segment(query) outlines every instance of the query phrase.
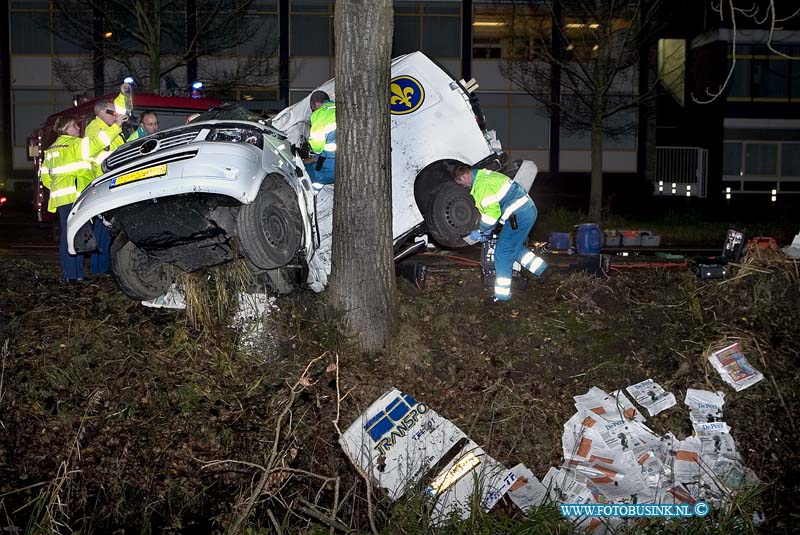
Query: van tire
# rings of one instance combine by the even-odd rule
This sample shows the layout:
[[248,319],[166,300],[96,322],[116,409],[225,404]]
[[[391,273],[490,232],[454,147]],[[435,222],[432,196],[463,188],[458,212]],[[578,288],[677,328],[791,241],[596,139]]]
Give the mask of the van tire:
[[165,294],[177,277],[177,268],[159,261],[149,256],[132,242],[129,241],[125,235],[121,234],[115,239],[110,250],[111,274],[120,289],[129,297],[135,300],[146,301]]
[[424,217],[428,230],[436,242],[443,246],[454,249],[464,247],[468,245],[463,238],[473,230],[478,228],[479,214],[469,190],[453,182],[448,182],[443,184],[432,194]]
[[263,270],[273,270],[292,262],[300,247],[302,240],[302,217],[294,190],[279,177],[266,176],[256,199],[252,203],[242,206],[237,217],[237,232],[241,253],[257,268]]

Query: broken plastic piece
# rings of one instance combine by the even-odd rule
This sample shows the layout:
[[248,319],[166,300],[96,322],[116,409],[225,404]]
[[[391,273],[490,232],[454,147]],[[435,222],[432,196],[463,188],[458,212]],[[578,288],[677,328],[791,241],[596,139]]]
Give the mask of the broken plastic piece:
[[182,290],[174,282],[165,294],[150,300],[141,302],[143,306],[154,308],[166,308],[182,310],[186,308],[185,298]]
[[425,404],[396,389],[391,389],[376,401],[350,425],[339,441],[348,457],[372,476],[379,486],[387,490],[391,501],[400,498],[409,486],[418,482],[424,483],[427,494],[432,501],[431,522],[436,525],[455,515],[463,519],[470,517],[472,500],[477,498],[481,508],[488,511],[498,502],[516,480],[516,475],[492,458],[450,421],[440,416]]

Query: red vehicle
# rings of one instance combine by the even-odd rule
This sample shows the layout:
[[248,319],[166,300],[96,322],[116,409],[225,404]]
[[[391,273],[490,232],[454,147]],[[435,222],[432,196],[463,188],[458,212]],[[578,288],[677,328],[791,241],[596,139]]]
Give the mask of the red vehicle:
[[[49,116],[42,127],[36,130],[28,139],[28,157],[33,160],[36,173],[34,188],[33,205],[40,223],[52,223],[58,220],[56,214],[48,212],[49,191],[43,187],[39,178],[39,170],[44,152],[58,137],[52,129],[57,118],[63,116],[76,118],[82,134],[86,126],[94,117],[94,104],[101,100],[113,100],[117,95],[111,94],[93,99]],[[137,117],[144,111],[153,111],[158,115],[160,131],[184,124],[190,115],[200,113],[221,104],[217,99],[164,96],[152,94],[133,94],[133,115]]]

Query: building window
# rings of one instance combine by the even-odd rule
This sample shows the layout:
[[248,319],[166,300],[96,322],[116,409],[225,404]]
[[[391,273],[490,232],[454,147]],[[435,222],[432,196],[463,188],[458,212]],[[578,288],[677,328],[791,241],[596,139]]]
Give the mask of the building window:
[[474,59],[509,59],[520,53],[523,57],[528,55],[533,43],[543,35],[549,35],[550,21],[546,14],[537,16],[533,15],[534,10],[532,5],[510,3],[503,5],[495,1],[480,1],[474,3],[473,12],[473,30],[472,53]]
[[[755,99],[778,100],[786,101],[791,97],[800,99],[800,62],[794,61],[787,57],[776,54],[765,46],[738,45],[736,49],[736,61],[733,74],[728,86],[728,97],[734,100],[750,100]],[[789,56],[800,53],[800,47],[776,46],[776,50]],[[728,61],[733,62],[730,55]]]
[[51,37],[48,25],[48,18],[49,16],[47,12],[11,12],[10,26],[14,29],[11,33],[11,50],[12,54],[51,54]]
[[777,159],[778,145],[775,143],[748,143],[746,146],[745,161],[745,173],[749,175],[768,175],[772,176],[777,175]]
[[737,56],[736,61],[731,79],[729,83],[728,91],[729,96],[734,97],[749,97],[751,94],[751,81],[752,77],[751,70],[750,47],[744,47],[740,54],[737,49]]
[[786,177],[800,177],[800,143],[783,143],[781,147],[781,176]]
[[686,42],[681,39],[658,39],[658,75],[663,85],[682,106],[684,104],[686,69]]
[[533,98],[525,94],[489,93],[479,93],[479,102],[486,118],[488,128],[494,130],[504,147],[509,150],[546,150],[549,146],[549,114]]
[[329,57],[333,55],[333,25],[334,7],[332,2],[325,0],[304,0],[291,2],[290,21],[290,53],[295,56],[322,56]]
[[461,57],[461,2],[395,2],[394,31],[392,55],[395,56],[420,50],[428,55],[438,59],[456,59]]
[[273,15],[262,14],[244,17],[245,21],[246,27],[252,34],[240,44],[239,49],[240,54],[245,55],[277,55],[279,43],[279,26],[277,14]]
[[764,49],[754,48],[754,58],[752,62],[753,97],[761,97],[784,98],[789,97],[790,61],[786,58],[772,54],[765,46]]
[[71,97],[67,91],[52,91],[48,89],[35,90],[31,89],[22,90],[17,88],[13,93],[14,131],[14,146],[23,146],[27,145],[27,137],[43,124],[49,115],[67,107],[71,102]]
[[723,174],[739,176],[742,174],[742,143],[733,143],[725,142],[723,150]]
[[635,150],[637,146],[637,115],[635,111],[628,111],[620,112],[611,117],[607,120],[610,124],[610,132],[603,135],[603,144],[604,150]]

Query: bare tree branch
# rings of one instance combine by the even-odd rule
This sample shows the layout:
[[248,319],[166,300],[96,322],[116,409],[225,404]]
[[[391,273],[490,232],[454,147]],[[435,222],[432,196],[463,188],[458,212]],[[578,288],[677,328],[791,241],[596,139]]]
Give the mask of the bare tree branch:
[[[197,28],[193,35],[186,35],[186,3],[173,0],[54,0],[55,16],[47,24],[56,36],[88,52],[97,52],[99,46],[105,62],[116,63],[154,90],[158,89],[163,78],[173,72],[203,57],[226,55],[239,56],[237,48],[252,41],[255,35],[264,34],[261,30],[263,21],[254,18],[254,0],[196,0]],[[278,36],[274,33],[265,37],[257,54],[239,57],[237,69],[225,71],[230,85],[267,85],[277,70],[271,61],[277,50]],[[70,86],[82,77],[68,74],[68,69],[60,69],[66,77],[62,82]],[[94,15],[102,16],[103,35],[96,35],[97,20],[92,19]]]

